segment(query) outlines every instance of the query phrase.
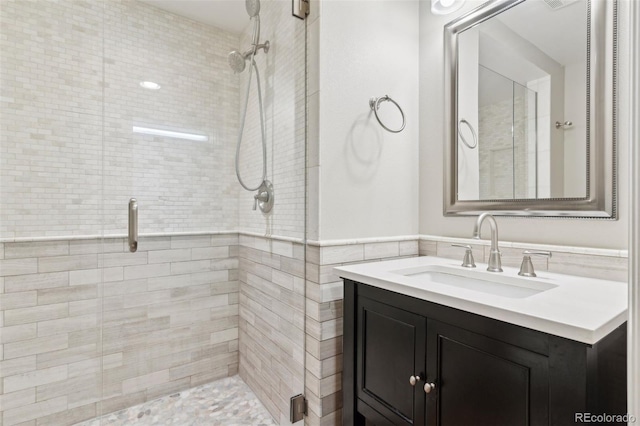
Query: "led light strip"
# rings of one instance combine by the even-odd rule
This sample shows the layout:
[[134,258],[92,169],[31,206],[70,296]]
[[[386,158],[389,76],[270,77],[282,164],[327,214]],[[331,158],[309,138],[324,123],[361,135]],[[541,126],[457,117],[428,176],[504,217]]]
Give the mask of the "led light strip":
[[133,133],[145,134],[157,136],[162,136],[181,139],[197,141],[205,142],[209,140],[208,136],[204,135],[195,134],[172,131],[150,128],[143,127],[133,126]]

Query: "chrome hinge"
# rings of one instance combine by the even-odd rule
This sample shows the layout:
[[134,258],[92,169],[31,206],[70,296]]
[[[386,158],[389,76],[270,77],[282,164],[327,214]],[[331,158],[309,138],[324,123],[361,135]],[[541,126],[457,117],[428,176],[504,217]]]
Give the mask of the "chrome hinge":
[[303,395],[301,394],[290,398],[290,422],[293,423],[303,420],[304,417],[307,413],[307,402]]
[[292,0],[292,12],[293,16],[301,19],[305,19],[309,15],[310,11],[310,7],[309,2],[311,0]]

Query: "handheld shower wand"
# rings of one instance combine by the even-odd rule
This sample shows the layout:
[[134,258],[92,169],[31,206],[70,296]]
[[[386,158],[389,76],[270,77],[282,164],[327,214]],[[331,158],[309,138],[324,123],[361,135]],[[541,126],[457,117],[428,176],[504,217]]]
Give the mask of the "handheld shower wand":
[[260,8],[260,4],[259,0],[246,0],[245,4],[247,12],[250,17],[254,22],[253,34],[252,37],[251,48],[243,52],[240,52],[235,50],[229,53],[228,58],[228,62],[232,70],[236,73],[241,73],[245,69],[247,59],[254,57],[261,48],[266,53],[268,53],[270,44],[268,40],[261,44],[259,43],[260,37],[260,18],[259,14]]
[[255,44],[248,50],[244,52],[234,51],[230,52],[228,56],[228,63],[231,68],[235,73],[239,73],[243,72],[246,66],[246,61],[251,58],[256,54],[258,50],[263,49],[266,54],[269,49],[270,45],[269,41],[265,41],[265,43],[261,44]]
[[[272,208],[274,199],[273,186],[266,178],[267,176],[266,131],[259,72],[255,59],[257,53],[261,48],[266,54],[269,49],[269,41],[259,44],[260,28],[260,19],[259,14],[260,8],[260,4],[259,0],[246,0],[245,4],[247,12],[254,22],[252,41],[252,47],[248,50],[242,53],[238,51],[233,51],[228,54],[228,61],[231,69],[236,73],[242,72],[245,69],[248,58],[250,61],[249,71],[244,100],[244,105],[241,118],[236,149],[235,164],[236,174],[239,182],[244,189],[248,191],[258,191],[258,193],[254,198],[254,210],[257,203],[263,213],[268,213]],[[252,72],[255,71],[259,109],[260,129],[262,144],[262,176],[259,186],[251,187],[245,184],[240,175],[239,164],[240,150],[247,111],[251,82]]]

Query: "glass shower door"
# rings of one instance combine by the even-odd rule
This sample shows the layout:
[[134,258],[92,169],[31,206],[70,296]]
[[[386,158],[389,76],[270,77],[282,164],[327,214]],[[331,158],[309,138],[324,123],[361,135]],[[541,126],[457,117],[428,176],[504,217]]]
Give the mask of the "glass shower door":
[[[267,177],[275,187],[275,204],[270,214],[251,210],[255,193],[242,191],[236,179],[234,160],[246,74],[234,74],[227,62],[228,52],[250,47],[252,26],[247,15],[239,29],[231,30],[193,19],[186,9],[166,11],[147,1],[0,1],[1,36],[0,193],[1,408],[2,424],[75,424],[107,413],[116,424],[147,416],[187,423],[202,414],[208,418],[225,412],[220,405],[232,391],[249,397],[251,389],[265,408],[264,417],[253,418],[257,404],[230,414],[240,424],[272,419],[281,424],[289,422],[289,397],[305,392],[305,52],[305,22],[292,17],[289,2],[267,2],[261,7],[262,39],[271,41],[269,53],[262,52],[254,58],[261,75],[267,143]],[[255,85],[251,88],[240,168],[250,180],[260,146]],[[199,401],[186,398],[195,395],[213,399],[204,412],[160,410]],[[131,229],[129,209],[134,198],[137,206],[137,232]],[[164,404],[118,412],[158,398],[167,398]],[[214,0],[198,2],[205,9],[220,4]]]
[[[304,22],[291,17],[290,4],[271,2],[261,5],[261,39],[271,41],[271,51],[258,53],[254,59],[260,74],[267,142],[267,178],[275,185],[275,206],[268,215],[252,209],[255,192],[244,192],[237,181],[234,161],[248,71],[237,74],[228,66],[227,55],[234,50],[246,51],[251,44],[253,25],[247,15],[242,30],[234,31],[191,19],[186,8],[167,11],[146,2],[105,2],[104,89],[105,166],[104,217],[106,239],[128,235],[128,207],[133,197],[137,206],[137,250],[118,256],[105,255],[105,267],[123,268],[121,281],[105,281],[103,345],[104,356],[115,362],[105,363],[103,371],[104,414],[164,397],[169,407],[179,397],[183,406],[199,403],[185,395],[196,395],[219,408],[205,414],[209,416],[229,415],[239,423],[253,423],[251,410],[226,413],[221,403],[231,391],[253,392],[265,407],[264,418],[273,417],[277,424],[288,418],[290,397],[304,392],[304,207],[304,131]],[[258,100],[254,73],[250,90],[240,165],[241,175],[252,183],[262,166]],[[160,412],[146,404],[131,416],[176,416],[172,411]],[[219,2],[201,1],[202,11],[214,11]]]
[[[137,209],[137,237],[135,252],[129,249],[133,242],[128,240],[126,253],[120,256],[105,255],[105,267],[123,268],[122,282],[105,282],[103,345],[104,356],[117,361],[105,365],[103,372],[104,393],[103,412],[107,413],[163,397],[237,374],[238,370],[239,301],[236,204],[232,176],[231,137],[236,130],[238,91],[235,75],[226,69],[226,53],[235,47],[236,36],[142,2],[105,2],[106,29],[104,49],[105,85],[104,119],[105,123],[105,233],[107,238],[130,234],[128,207],[134,198]],[[134,414],[170,417],[176,413],[145,410]]]
[[479,66],[479,76],[481,89],[479,99],[479,138],[482,142],[479,146],[480,170],[480,199],[519,199],[536,198],[538,191],[537,179],[538,173],[537,96],[536,92],[484,66]]

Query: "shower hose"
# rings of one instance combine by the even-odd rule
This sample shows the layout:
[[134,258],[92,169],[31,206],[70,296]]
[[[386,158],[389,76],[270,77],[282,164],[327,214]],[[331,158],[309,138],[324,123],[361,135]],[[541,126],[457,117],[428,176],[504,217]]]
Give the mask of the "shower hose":
[[[267,162],[266,145],[266,132],[264,120],[264,114],[259,71],[254,59],[256,51],[255,48],[251,58],[251,65],[249,69],[249,74],[245,92],[243,112],[241,118],[241,120],[236,148],[235,167],[237,178],[242,187],[248,191],[255,191],[259,189],[266,179],[266,166]],[[245,124],[249,96],[251,83],[252,70],[255,70],[259,107],[260,125],[262,144],[263,168],[262,177],[258,185],[254,187],[247,186],[241,177],[239,167],[239,161],[243,132]]]

